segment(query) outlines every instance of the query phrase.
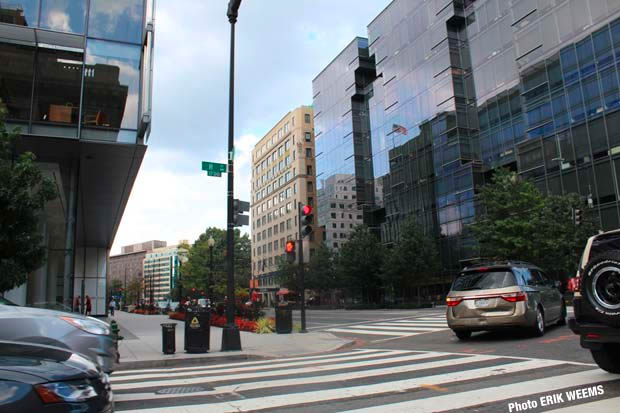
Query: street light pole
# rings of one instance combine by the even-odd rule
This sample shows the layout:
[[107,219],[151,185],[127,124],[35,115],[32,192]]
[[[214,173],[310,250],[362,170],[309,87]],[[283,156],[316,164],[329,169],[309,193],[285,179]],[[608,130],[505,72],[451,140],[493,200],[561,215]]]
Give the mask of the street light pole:
[[241,351],[240,333],[234,322],[235,303],[234,290],[234,224],[233,220],[234,210],[233,201],[234,203],[234,57],[235,35],[235,24],[237,20],[241,0],[230,0],[228,7],[227,16],[231,26],[230,63],[229,96],[229,118],[228,151],[228,177],[227,208],[228,212],[227,221],[227,323],[223,329],[222,334],[222,351]]
[[209,273],[207,279],[206,291],[207,293],[207,298],[211,303],[211,282],[213,275],[213,250],[215,242],[215,240],[211,237],[210,237],[207,242],[208,243],[210,260],[209,261]]

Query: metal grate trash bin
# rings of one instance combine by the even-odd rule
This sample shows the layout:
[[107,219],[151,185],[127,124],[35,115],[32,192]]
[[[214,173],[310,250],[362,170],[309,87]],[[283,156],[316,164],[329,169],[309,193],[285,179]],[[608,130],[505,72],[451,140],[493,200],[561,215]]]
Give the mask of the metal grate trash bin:
[[210,335],[210,308],[190,307],[187,310],[185,317],[185,351],[188,353],[205,353],[209,351]]
[[279,303],[275,309],[276,329],[276,333],[281,334],[288,334],[292,332],[292,307],[287,303]]
[[176,323],[165,323],[161,324],[162,330],[162,352],[165,354],[174,354],[176,350],[175,333]]

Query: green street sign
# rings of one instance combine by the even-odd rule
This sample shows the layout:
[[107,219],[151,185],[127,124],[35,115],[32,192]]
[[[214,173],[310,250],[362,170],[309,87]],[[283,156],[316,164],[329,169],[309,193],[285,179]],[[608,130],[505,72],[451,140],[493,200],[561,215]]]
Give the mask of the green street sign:
[[[210,162],[203,161],[202,164],[202,169],[203,171],[207,171],[209,176],[221,176],[221,173],[226,173],[227,171],[227,165],[225,164]],[[219,175],[211,175],[211,173],[216,173]]]
[[221,173],[219,172],[207,171],[209,177],[210,176],[221,177]]

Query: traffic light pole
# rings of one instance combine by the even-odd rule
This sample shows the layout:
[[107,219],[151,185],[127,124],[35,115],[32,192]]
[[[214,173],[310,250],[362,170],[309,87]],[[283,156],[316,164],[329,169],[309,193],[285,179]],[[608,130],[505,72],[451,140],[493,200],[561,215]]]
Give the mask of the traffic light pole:
[[304,271],[303,248],[302,220],[302,209],[303,207],[301,201],[298,204],[298,227],[299,251],[298,255],[299,259],[298,267],[299,275],[299,287],[301,295],[301,301],[300,305],[301,313],[301,328],[300,333],[307,333],[306,326],[305,300]]
[[230,58],[229,101],[228,167],[227,218],[227,312],[227,323],[223,329],[222,334],[222,351],[241,351],[240,333],[234,321],[235,306],[234,287],[234,224],[233,220],[234,210],[234,112],[234,70],[235,30],[235,25],[241,0],[230,0],[227,14],[231,29]]

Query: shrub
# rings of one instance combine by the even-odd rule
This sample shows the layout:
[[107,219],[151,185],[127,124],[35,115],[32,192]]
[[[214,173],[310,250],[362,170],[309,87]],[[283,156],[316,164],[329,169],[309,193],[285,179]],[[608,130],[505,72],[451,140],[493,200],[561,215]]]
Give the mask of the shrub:
[[262,317],[264,318],[259,318],[256,322],[256,328],[255,332],[259,334],[267,334],[275,332],[275,320],[272,318],[266,318]]

